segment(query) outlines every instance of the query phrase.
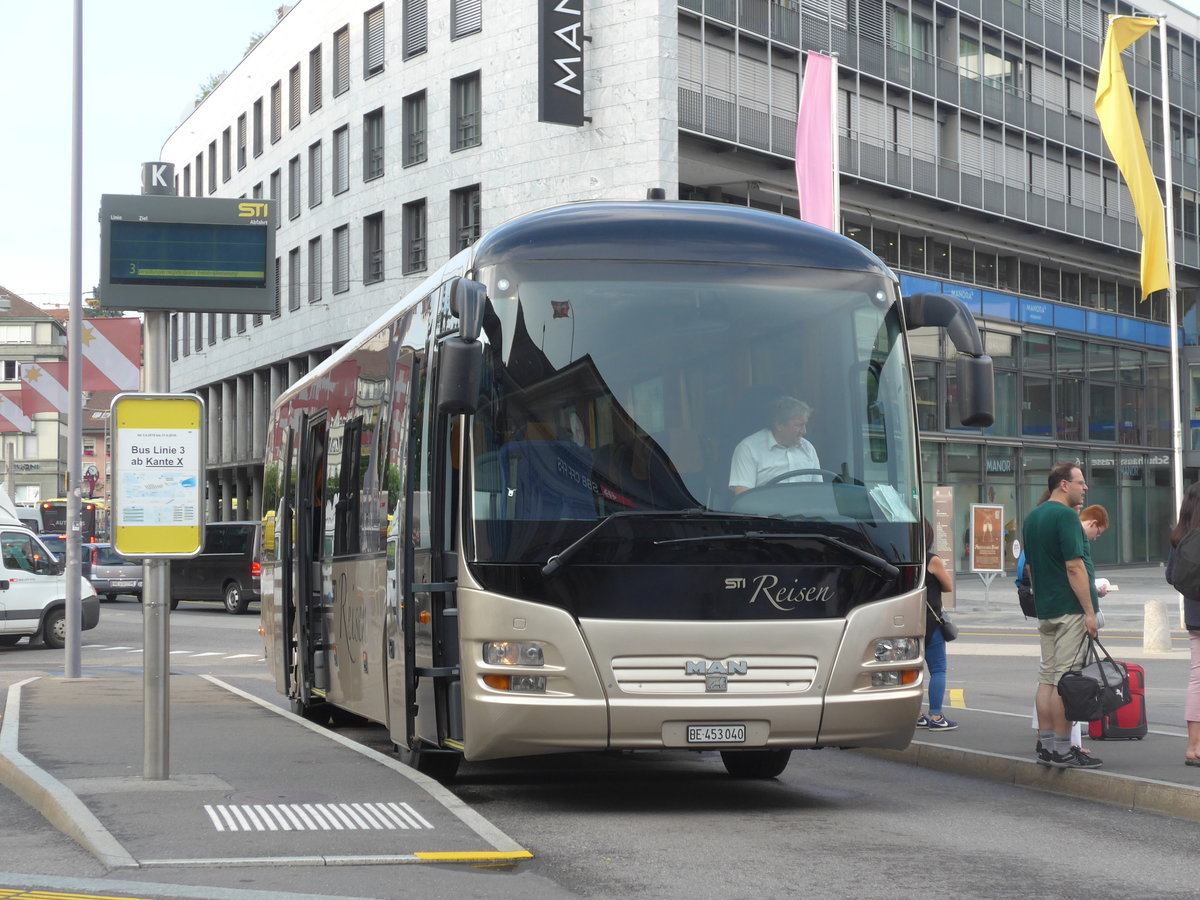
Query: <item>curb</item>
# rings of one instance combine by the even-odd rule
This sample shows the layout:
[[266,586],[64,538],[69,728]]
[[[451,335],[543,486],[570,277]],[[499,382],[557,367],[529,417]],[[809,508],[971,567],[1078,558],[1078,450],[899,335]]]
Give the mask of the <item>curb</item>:
[[17,744],[20,720],[21,688],[38,678],[34,677],[11,685],[8,692],[3,724],[0,728],[0,781],[45,818],[62,833],[72,838],[109,868],[139,868],[138,863],[117,841],[73,792],[19,752]]
[[1093,770],[1066,770],[1047,767],[1029,759],[984,751],[954,748],[914,741],[905,750],[865,749],[860,751],[876,757],[929,769],[974,777],[1123,807],[1127,809],[1158,814],[1179,819],[1200,821],[1200,792],[1183,785]]

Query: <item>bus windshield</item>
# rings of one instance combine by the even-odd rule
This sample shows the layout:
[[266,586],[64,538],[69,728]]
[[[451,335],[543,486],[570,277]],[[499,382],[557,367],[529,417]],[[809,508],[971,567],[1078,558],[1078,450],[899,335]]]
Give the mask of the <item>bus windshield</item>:
[[475,563],[543,565],[572,544],[572,565],[691,564],[732,550],[772,562],[795,559],[799,544],[810,558],[851,566],[873,558],[884,564],[919,562],[919,491],[911,382],[893,282],[882,274],[788,267],[585,260],[520,262],[481,271],[491,301],[484,323],[484,388],[471,433]]

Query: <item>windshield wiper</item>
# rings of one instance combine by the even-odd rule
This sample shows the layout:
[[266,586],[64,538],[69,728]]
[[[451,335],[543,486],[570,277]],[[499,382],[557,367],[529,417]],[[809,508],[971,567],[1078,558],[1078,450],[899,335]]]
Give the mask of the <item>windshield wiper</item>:
[[898,578],[899,570],[896,566],[879,556],[854,546],[834,537],[818,533],[779,533],[750,531],[742,534],[679,538],[656,541],[656,545],[704,542],[755,540],[783,540],[808,539],[820,541],[834,546],[868,564],[878,573],[890,579]]
[[631,510],[623,510],[610,514],[562,550],[550,557],[542,569],[542,575],[547,576],[552,575],[575,555],[579,549],[591,540],[595,534],[616,519],[638,517],[655,517],[669,519],[709,518],[747,520],[764,520],[771,521],[773,517],[713,511],[705,509],[695,508],[684,510],[655,510],[651,509]]

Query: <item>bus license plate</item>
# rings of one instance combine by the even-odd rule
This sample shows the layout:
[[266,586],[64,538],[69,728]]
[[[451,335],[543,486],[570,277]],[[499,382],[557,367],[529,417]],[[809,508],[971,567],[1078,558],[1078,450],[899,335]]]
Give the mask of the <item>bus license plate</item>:
[[726,724],[722,725],[687,725],[686,738],[688,744],[721,744],[744,743],[746,739],[746,726],[742,724]]

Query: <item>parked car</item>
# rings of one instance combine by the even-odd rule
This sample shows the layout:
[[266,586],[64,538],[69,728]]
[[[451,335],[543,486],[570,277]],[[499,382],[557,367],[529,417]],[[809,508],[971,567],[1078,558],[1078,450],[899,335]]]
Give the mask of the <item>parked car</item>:
[[120,555],[110,543],[91,543],[81,545],[81,574],[91,583],[97,594],[112,602],[120,594],[134,595],[141,599],[143,584],[142,561],[129,559]]
[[[4,510],[0,503],[0,647],[14,646],[26,635],[34,641],[40,638],[45,647],[62,650],[66,643],[66,579],[63,562],[52,554],[30,530],[18,524],[15,516]],[[81,630],[90,630],[98,625],[100,608],[99,598],[88,581],[81,578]]]
[[246,613],[249,603],[260,600],[259,521],[236,521],[207,524],[201,553],[192,559],[171,559],[171,610],[182,600],[221,601],[230,614]]

